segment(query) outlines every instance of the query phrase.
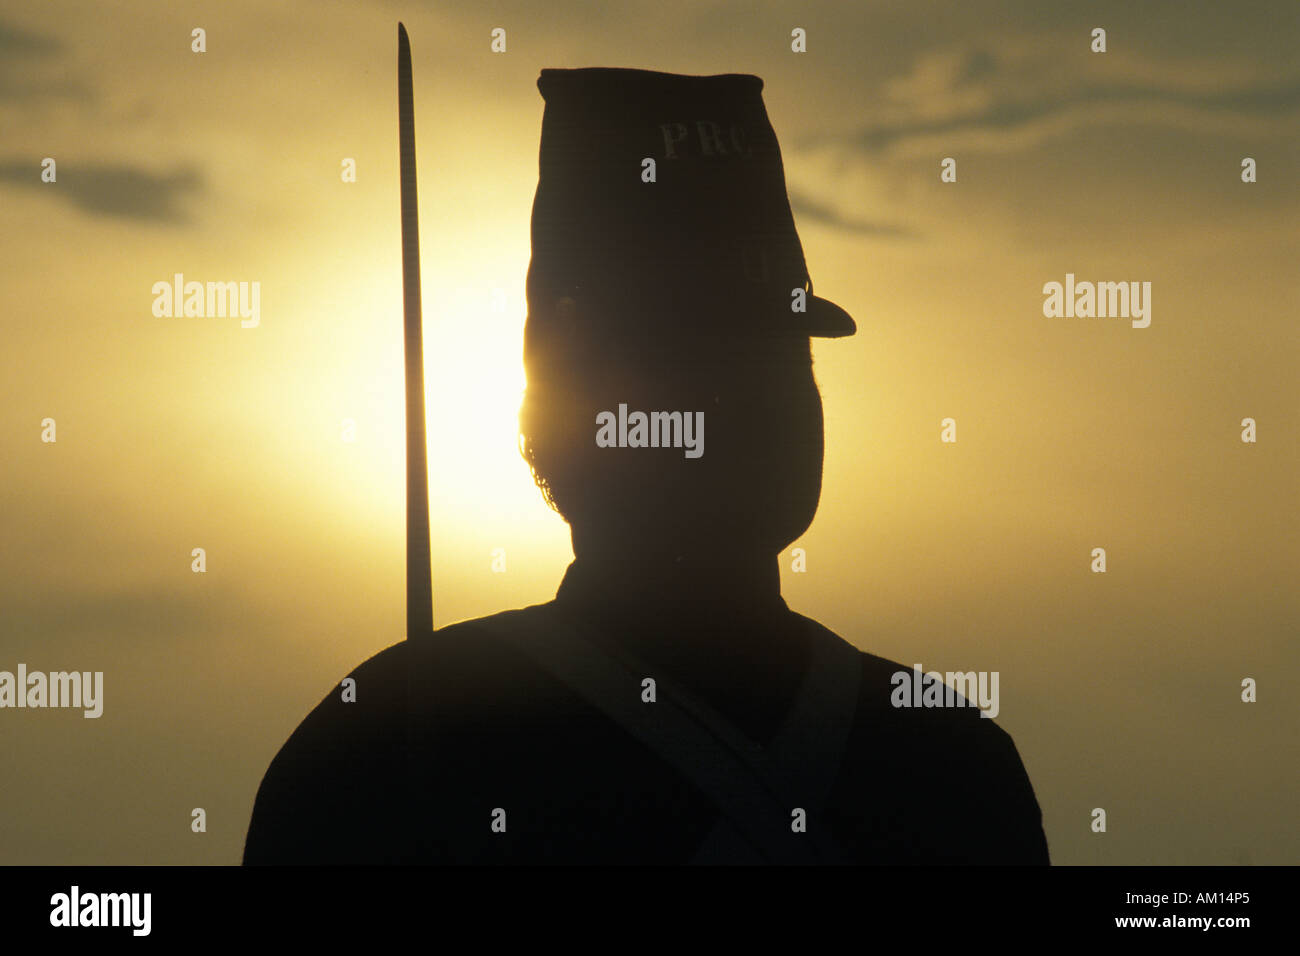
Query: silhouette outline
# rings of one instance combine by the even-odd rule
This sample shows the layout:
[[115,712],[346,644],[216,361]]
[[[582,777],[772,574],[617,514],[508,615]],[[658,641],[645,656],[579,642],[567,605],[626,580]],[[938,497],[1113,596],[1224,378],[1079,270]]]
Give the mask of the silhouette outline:
[[[1039,807],[1011,737],[973,708],[895,709],[890,676],[906,667],[863,652],[785,604],[780,593],[779,556],[813,521],[821,493],[824,412],[812,369],[810,338],[853,335],[856,325],[843,309],[814,295],[789,205],[777,141],[761,98],[762,79],[747,75],[689,76],[623,69],[543,70],[537,84],[545,101],[523,343],[528,386],[520,413],[520,446],[548,503],[570,523],[574,557],[552,602],[431,630],[419,548],[428,548],[422,417],[412,422],[419,367],[418,249],[405,229],[414,218],[414,140],[410,129],[409,46],[401,29],[404,260],[407,310],[408,526],[425,525],[408,535],[408,638],[353,670],[358,699],[345,703],[336,687],[305,719],[273,760],[259,790],[245,848],[244,863],[578,863],[587,864],[1048,863]],[[627,410],[704,412],[704,453],[693,460],[674,447],[599,447],[593,439],[599,412]]]

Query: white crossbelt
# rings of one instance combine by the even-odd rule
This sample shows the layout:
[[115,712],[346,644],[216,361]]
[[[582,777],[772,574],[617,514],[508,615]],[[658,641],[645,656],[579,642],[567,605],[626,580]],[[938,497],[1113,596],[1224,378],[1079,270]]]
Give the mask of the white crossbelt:
[[[857,708],[861,662],[859,652],[832,632],[802,617],[813,638],[811,660],[794,702],[778,734],[765,749],[688,689],[672,681],[657,680],[657,703],[641,702],[641,681],[656,672],[621,649],[614,651],[580,636],[573,622],[551,604],[496,615],[503,627],[490,629],[493,634],[508,641],[680,771],[714,802],[720,813],[719,822],[701,844],[693,863],[847,863],[847,858],[830,833],[824,811],[840,767]],[[796,807],[806,814],[806,832],[795,832],[792,827]]]

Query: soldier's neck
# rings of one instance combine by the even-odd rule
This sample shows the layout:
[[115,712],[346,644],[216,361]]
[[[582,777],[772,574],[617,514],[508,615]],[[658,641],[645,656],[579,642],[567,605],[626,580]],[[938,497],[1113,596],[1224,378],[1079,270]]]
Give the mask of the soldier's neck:
[[555,602],[579,623],[585,636],[598,643],[619,646],[659,672],[687,684],[756,741],[768,742],[788,711],[806,667],[809,652],[806,635],[781,598],[778,554],[725,553],[720,549],[692,549],[691,554],[669,555],[615,548],[585,547],[575,534],[575,561],[568,567]]
[[573,539],[575,560],[566,574],[564,588],[570,596],[601,603],[634,605],[650,600],[659,614],[677,609],[689,614],[706,610],[748,616],[785,608],[781,599],[778,557],[774,554],[730,551],[719,547],[694,548],[679,554],[664,548],[629,548],[622,544],[586,539],[575,533]]

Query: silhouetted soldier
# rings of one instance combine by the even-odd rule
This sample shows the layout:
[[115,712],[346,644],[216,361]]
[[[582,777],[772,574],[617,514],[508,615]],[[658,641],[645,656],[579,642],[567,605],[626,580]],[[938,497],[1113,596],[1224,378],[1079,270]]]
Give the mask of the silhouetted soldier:
[[[523,450],[547,499],[571,524],[574,558],[553,602],[442,628],[391,647],[354,670],[357,702],[345,704],[336,688],[303,722],[273,762],[258,792],[244,862],[678,862],[1047,863],[1048,855],[1034,794],[1010,737],[973,708],[893,708],[891,675],[909,668],[863,653],[783,603],[777,555],[808,528],[818,505],[823,457],[822,406],[811,368],[810,337],[853,334],[853,319],[813,292],[788,202],[779,150],[754,75],[683,76],[633,70],[543,70],[538,85],[545,100],[524,347],[528,386],[520,417]],[[656,447],[628,421],[613,448],[596,442],[598,415],[625,411],[703,413],[702,455],[688,457],[671,418],[657,418]]]

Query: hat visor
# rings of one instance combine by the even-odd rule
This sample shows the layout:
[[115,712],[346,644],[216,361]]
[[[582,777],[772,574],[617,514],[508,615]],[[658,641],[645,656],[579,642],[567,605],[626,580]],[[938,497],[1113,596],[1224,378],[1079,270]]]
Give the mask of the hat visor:
[[857,329],[855,321],[844,309],[828,300],[813,295],[808,298],[807,309],[804,314],[803,331],[811,337],[820,337],[835,338],[853,335]]

